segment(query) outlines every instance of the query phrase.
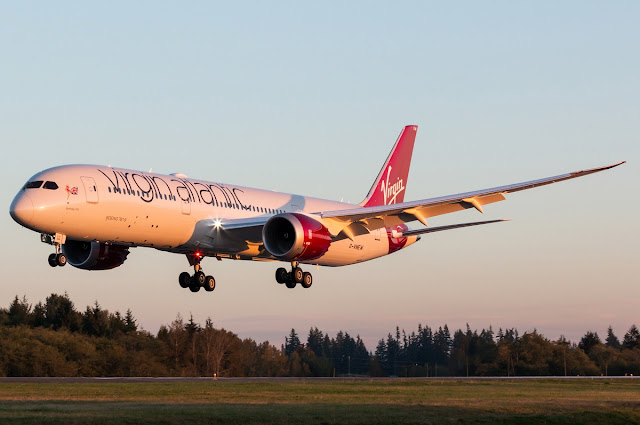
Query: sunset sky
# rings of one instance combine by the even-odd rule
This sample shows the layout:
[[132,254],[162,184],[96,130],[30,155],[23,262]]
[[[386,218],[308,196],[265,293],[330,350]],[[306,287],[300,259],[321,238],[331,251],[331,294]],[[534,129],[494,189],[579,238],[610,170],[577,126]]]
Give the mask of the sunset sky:
[[[639,169],[640,139],[640,3],[636,2],[327,2],[61,2],[5,2],[0,15],[0,112],[2,229],[0,306],[7,307],[15,295],[42,302],[49,294],[67,292],[80,311],[97,300],[110,311],[131,309],[142,327],[154,333],[179,313],[203,323],[209,315],[215,324],[259,341],[266,339],[279,346],[292,327],[305,339],[311,325],[333,335],[341,329],[362,337],[370,350],[398,325],[410,332],[419,325],[482,328],[517,327],[520,332],[536,329],[552,340],[563,334],[575,341],[590,329],[605,337],[609,324],[620,338],[633,323],[640,325]],[[422,236],[421,242],[391,256],[349,267],[310,269],[314,277],[313,288],[289,290],[273,280],[278,263],[203,260],[204,271],[216,277],[216,292],[194,294],[178,286],[177,274],[190,270],[186,257],[143,248],[133,249],[125,265],[108,272],[88,272],[70,267],[51,269],[46,260],[53,248],[40,242],[38,234],[20,227],[9,216],[10,201],[30,176],[45,168],[70,163],[102,164],[161,173],[179,172],[201,179],[358,203],[364,198],[403,125],[419,125],[405,201],[519,182],[627,160],[627,164],[607,172],[507,196],[507,201],[487,206],[482,217],[475,209],[432,219],[432,225],[508,217],[514,221]]]

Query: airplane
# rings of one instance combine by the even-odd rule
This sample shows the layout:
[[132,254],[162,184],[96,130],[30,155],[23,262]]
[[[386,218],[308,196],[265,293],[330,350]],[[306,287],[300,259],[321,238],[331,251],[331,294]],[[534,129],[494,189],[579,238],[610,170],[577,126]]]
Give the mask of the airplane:
[[[364,200],[357,205],[317,198],[192,179],[181,173],[166,175],[95,165],[66,165],[54,167],[37,173],[19,190],[10,207],[10,214],[18,224],[41,234],[41,241],[54,246],[47,262],[53,267],[69,264],[82,270],[107,270],[123,265],[132,247],[146,247],[185,255],[195,273],[181,272],[178,278],[179,285],[194,292],[215,290],[215,278],[204,273],[200,262],[205,258],[290,262],[291,268],[278,267],[275,274],[276,281],[290,288],[309,288],[313,281],[311,273],[303,271],[300,265],[342,266],[363,262],[397,252],[420,240],[420,235],[459,228],[508,221],[498,219],[430,227],[426,219],[472,208],[482,213],[485,205],[505,200],[505,195],[614,168],[625,162],[509,185],[451,195],[405,202],[404,198],[417,126],[404,127]],[[424,227],[412,230],[408,227],[409,222],[420,222]]]

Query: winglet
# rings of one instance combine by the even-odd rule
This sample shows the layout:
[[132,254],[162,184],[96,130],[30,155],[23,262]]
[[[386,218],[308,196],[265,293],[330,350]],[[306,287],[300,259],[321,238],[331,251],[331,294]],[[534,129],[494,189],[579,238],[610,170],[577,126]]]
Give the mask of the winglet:
[[405,126],[389,155],[366,197],[359,205],[363,207],[369,207],[393,204],[403,202],[404,196],[417,129],[416,125]]

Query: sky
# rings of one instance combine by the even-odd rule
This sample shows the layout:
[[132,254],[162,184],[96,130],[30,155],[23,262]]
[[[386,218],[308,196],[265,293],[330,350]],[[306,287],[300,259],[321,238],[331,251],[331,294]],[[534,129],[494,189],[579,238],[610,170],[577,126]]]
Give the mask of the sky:
[[[609,324],[620,338],[633,323],[640,325],[639,171],[640,97],[640,3],[631,1],[496,2],[250,2],[158,2],[4,2],[0,16],[0,115],[2,231],[0,305],[6,308],[16,294],[36,304],[52,293],[67,293],[80,311],[97,301],[110,312],[132,310],[141,327],[154,333],[179,313],[203,324],[206,318],[242,337],[280,345],[293,327],[305,341],[310,326],[334,335],[339,329],[362,337],[369,350],[397,326],[411,333],[419,324],[471,329],[516,327],[521,332],[537,330],[553,340],[563,335],[576,342],[589,329],[605,337]],[[625,165],[603,173],[511,195],[505,201],[485,207],[484,217],[474,210],[433,218],[431,225],[509,217],[510,222],[430,234],[406,250],[362,264],[338,268],[305,267],[314,274],[313,288],[289,290],[273,280],[277,264],[205,259],[202,268],[217,279],[214,293],[193,293],[178,286],[177,274],[190,270],[186,257],[143,248],[133,249],[125,264],[111,271],[89,272],[70,267],[51,269],[46,261],[52,247],[39,242],[39,235],[15,224],[7,212],[13,197],[32,174],[52,166],[74,163],[100,164],[161,173],[182,172],[194,178],[358,203],[364,198],[403,125],[419,125],[405,200],[420,199],[519,182],[627,160]]]

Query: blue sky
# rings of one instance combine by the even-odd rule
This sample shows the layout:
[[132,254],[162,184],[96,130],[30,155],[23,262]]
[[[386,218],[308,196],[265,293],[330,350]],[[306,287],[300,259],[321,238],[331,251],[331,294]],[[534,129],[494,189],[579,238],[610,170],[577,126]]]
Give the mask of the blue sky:
[[[179,312],[202,322],[208,317],[243,336],[280,344],[293,326],[304,336],[312,325],[334,334],[339,328],[364,337],[369,349],[397,325],[410,331],[421,324],[472,328],[516,326],[522,331],[537,329],[552,339],[563,333],[575,341],[589,329],[604,334],[609,323],[621,337],[632,323],[640,324],[638,167],[640,118],[640,58],[638,54],[640,7],[637,2],[470,2],[453,4],[424,2],[327,2],[319,5],[296,2],[148,2],[96,4],[81,2],[9,2],[0,15],[0,85],[0,140],[3,145],[1,198],[7,212],[0,221],[4,241],[0,263],[3,273],[0,297],[6,307],[14,295],[25,295],[33,302],[67,291],[80,310],[97,300],[110,311],[132,309],[143,327],[154,332]],[[193,294],[178,287],[177,275],[189,266],[182,256],[136,248],[122,267],[108,272],[88,272],[70,268],[51,270],[45,260],[51,249],[11,220],[7,208],[18,189],[36,171],[66,163],[96,163],[165,173],[180,172],[197,178],[355,202],[363,199],[402,126],[419,125],[406,199],[410,200],[512,183],[625,160],[629,163],[606,173],[512,195],[506,201],[486,208],[484,218],[513,218],[513,222],[433,234],[400,253],[353,267],[315,269],[312,290],[289,290],[274,283],[275,264],[206,260],[202,266],[218,280],[214,294]],[[436,224],[480,219],[478,212],[469,211],[432,220]]]

